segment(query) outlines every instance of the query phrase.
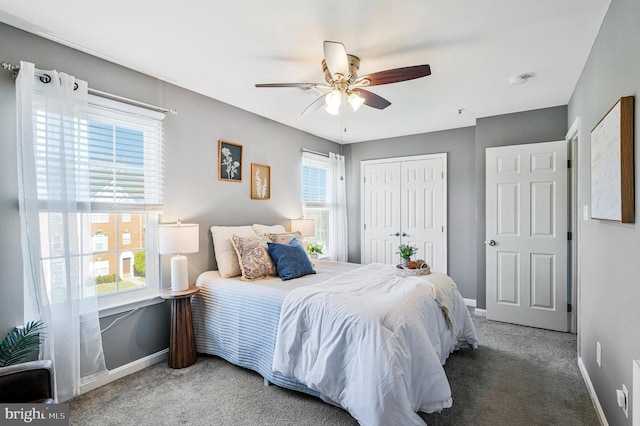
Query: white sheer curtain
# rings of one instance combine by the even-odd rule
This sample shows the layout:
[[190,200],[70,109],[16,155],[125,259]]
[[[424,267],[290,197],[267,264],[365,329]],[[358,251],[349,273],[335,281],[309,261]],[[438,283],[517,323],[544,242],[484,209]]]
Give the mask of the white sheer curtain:
[[344,156],[333,153],[329,153],[329,165],[330,177],[329,181],[330,189],[329,193],[331,198],[329,203],[330,207],[329,236],[329,251],[333,261],[346,262],[348,257],[348,241],[347,218],[345,170],[345,165]]
[[25,319],[41,319],[46,326],[42,358],[53,360],[56,377],[56,396],[59,401],[64,401],[78,394],[83,382],[106,372],[99,325],[98,308],[91,263],[90,219],[90,197],[86,126],[87,102],[87,83],[63,73],[36,70],[33,64],[22,61],[16,82],[18,161],[22,251],[25,292]]

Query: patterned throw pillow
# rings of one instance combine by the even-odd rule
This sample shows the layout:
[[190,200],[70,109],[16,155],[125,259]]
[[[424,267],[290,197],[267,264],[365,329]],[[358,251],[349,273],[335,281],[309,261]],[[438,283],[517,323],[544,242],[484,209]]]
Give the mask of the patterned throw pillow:
[[242,237],[233,235],[231,240],[237,254],[242,275],[242,280],[253,280],[277,274],[276,267],[268,253],[267,246],[268,239],[264,236]]
[[299,240],[301,239],[301,234],[297,231],[292,233],[269,233],[265,234],[269,239],[272,243],[286,244],[290,244],[291,240],[295,238]]

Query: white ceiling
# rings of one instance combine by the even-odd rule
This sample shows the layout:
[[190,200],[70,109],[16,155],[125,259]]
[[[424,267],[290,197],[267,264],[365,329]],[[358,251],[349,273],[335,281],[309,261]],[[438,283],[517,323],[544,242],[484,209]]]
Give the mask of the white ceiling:
[[[178,1],[137,0],[98,2],[82,0],[0,0],[0,20],[9,24],[106,59],[279,122],[333,141],[348,143],[476,125],[475,118],[567,104],[587,58],[609,4],[609,0],[350,0],[283,0],[261,1],[186,0]],[[431,64],[432,76],[368,89],[393,103],[383,111],[363,106],[358,112],[346,111],[335,117],[322,110],[304,116],[300,114],[319,94],[292,88],[256,89],[254,83],[299,82],[325,82],[321,66],[324,40],[340,41],[361,60],[359,75],[410,65]],[[520,73],[533,75],[525,85],[510,86],[507,79]]]

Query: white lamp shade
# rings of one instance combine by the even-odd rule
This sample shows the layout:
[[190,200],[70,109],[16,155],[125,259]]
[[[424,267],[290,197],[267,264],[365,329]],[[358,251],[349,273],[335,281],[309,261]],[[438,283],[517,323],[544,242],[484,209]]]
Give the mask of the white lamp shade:
[[326,105],[332,107],[338,108],[341,104],[342,96],[341,92],[337,90],[333,90],[333,91],[326,95],[325,100]]
[[302,237],[308,237],[315,236],[315,219],[291,219],[291,232],[300,232]]
[[356,111],[364,104],[365,100],[365,99],[355,92],[352,92],[348,97],[348,101],[354,111]]
[[159,226],[158,250],[160,254],[182,254],[195,253],[199,251],[199,224],[188,224],[178,223],[176,224],[163,224]]

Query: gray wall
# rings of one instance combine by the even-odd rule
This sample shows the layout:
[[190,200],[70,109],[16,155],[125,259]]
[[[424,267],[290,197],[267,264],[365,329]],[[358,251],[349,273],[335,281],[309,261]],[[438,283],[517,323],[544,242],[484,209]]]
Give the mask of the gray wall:
[[[590,131],[621,96],[636,96],[635,109],[635,138],[634,143],[636,224],[622,224],[597,220],[580,221],[579,238],[581,283],[579,306],[579,352],[608,421],[611,425],[632,425],[632,418],[627,419],[616,403],[616,391],[625,383],[632,395],[640,389],[632,389],[632,359],[640,359],[640,342],[638,329],[640,325],[640,228],[637,223],[640,204],[640,175],[639,120],[638,93],[640,89],[640,59],[638,44],[640,37],[640,3],[636,0],[613,0],[569,104],[568,125],[572,124],[577,117],[581,118],[579,138],[579,205],[590,205]],[[596,341],[602,344],[602,369],[596,363]],[[635,407],[634,416],[640,416],[640,407]]]
[[564,140],[567,130],[567,106],[562,106],[477,119],[476,124],[476,163],[475,167],[477,200],[476,209],[476,215],[477,283],[477,307],[486,308],[486,276],[485,259],[486,253],[484,241],[486,240],[485,231],[486,227],[485,202],[485,154],[486,148],[491,147],[553,141]]
[[470,299],[476,299],[475,252],[475,135],[473,127],[352,144],[344,147],[343,151],[346,158],[349,235],[349,261],[359,263],[361,250],[360,173],[360,162],[364,160],[438,153],[447,153],[448,161],[448,272],[456,282],[463,296]]
[[[211,238],[208,230],[211,225],[274,223],[288,224],[286,219],[301,217],[299,166],[302,147],[324,152],[340,150],[339,145],[290,128],[228,105],[2,24],[0,24],[0,61],[16,64],[21,60],[33,62],[38,68],[64,71],[88,81],[90,87],[145,102],[177,109],[178,115],[167,115],[165,122],[165,212],[161,220],[168,222],[179,219],[200,224],[200,252],[189,256],[189,275],[192,282],[200,272],[214,267]],[[0,169],[3,175],[0,190],[0,268],[3,272],[3,283],[0,287],[0,334],[23,322],[23,301],[22,266],[17,192],[15,92],[13,80],[8,72],[0,72]],[[120,366],[168,347],[168,324],[169,310],[166,303],[143,308],[119,322],[102,336],[108,368]],[[217,181],[217,147],[220,138],[244,145],[243,183]],[[271,201],[250,200],[248,174],[251,161],[270,165],[272,174]],[[163,255],[163,281],[169,283],[169,260]],[[120,315],[101,319],[103,328]]]
[[100,329],[105,330],[102,334],[102,338],[106,367],[110,370],[168,348],[170,329],[170,302],[166,302],[152,305],[131,313],[125,318],[121,320],[117,319],[128,313],[121,313],[100,318]]

